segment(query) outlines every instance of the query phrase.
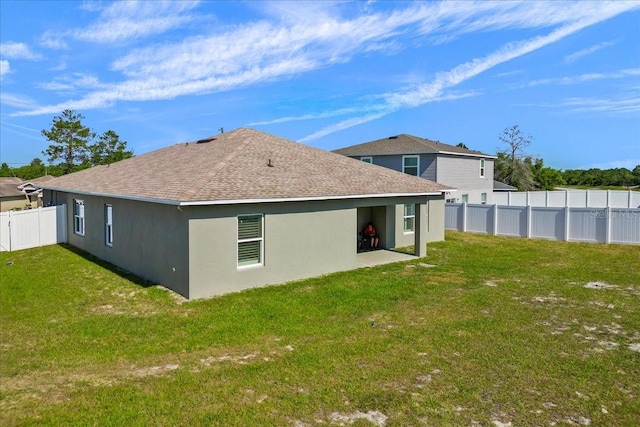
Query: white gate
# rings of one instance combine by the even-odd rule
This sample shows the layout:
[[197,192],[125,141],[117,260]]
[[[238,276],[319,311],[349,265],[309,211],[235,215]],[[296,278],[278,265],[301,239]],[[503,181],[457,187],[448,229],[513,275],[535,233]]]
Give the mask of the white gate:
[[0,212],[0,251],[12,251],[47,245],[67,242],[66,215],[66,205],[19,211]]

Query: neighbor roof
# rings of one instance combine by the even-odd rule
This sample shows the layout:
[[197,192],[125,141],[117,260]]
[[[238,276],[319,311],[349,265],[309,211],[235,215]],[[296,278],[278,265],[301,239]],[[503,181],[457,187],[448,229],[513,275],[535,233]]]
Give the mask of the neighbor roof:
[[178,144],[107,165],[94,167],[53,179],[43,184],[43,188],[82,194],[91,194],[185,205],[271,201],[294,199],[302,200],[351,198],[402,195],[420,195],[439,194],[449,188],[437,183],[308,146],[248,128],[242,128],[198,141]]
[[402,154],[444,154],[461,155],[477,157],[494,158],[494,156],[471,150],[435,141],[406,134],[399,135],[334,150],[335,153],[341,154],[347,156],[397,155]]
[[21,178],[13,177],[0,177],[0,197],[9,197],[22,196],[26,195],[17,187],[24,182]]

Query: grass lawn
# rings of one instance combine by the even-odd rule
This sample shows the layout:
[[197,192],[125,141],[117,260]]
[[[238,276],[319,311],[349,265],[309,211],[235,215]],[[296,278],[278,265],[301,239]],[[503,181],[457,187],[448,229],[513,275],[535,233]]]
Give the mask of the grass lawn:
[[640,426],[640,247],[520,239],[447,232],[447,241],[429,245],[428,256],[414,261],[352,271],[188,303],[161,288],[128,276],[61,245],[0,254],[0,425],[206,426],[293,426],[342,425],[365,426],[537,426],[560,425]]

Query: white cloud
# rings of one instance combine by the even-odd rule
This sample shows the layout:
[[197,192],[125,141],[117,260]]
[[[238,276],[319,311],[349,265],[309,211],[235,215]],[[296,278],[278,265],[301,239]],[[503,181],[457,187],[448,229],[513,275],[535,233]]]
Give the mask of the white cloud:
[[31,98],[21,95],[19,95],[2,91],[0,94],[0,104],[6,105],[17,108],[26,109],[30,109],[37,108],[37,102]]
[[10,65],[9,61],[5,60],[0,60],[0,78],[3,77],[11,72]]
[[94,42],[105,43],[136,38],[146,37],[151,35],[160,34],[172,29],[180,27],[191,21],[194,18],[187,13],[197,6],[198,1],[129,1],[115,2],[100,10],[100,15],[94,24],[86,28],[72,31],[72,35],[79,39]]
[[592,112],[603,113],[621,114],[634,113],[640,113],[640,96],[632,96],[628,97],[615,99],[589,98],[569,98],[562,102],[553,104],[554,107],[566,107],[570,112],[581,113],[588,113]]
[[11,59],[16,59],[37,60],[41,59],[41,55],[34,52],[24,43],[12,42],[7,42],[3,43],[0,43],[0,52],[3,57]]
[[[296,13],[281,10],[280,21],[255,21],[242,26],[207,28],[209,32],[173,43],[153,45],[132,51],[113,62],[111,70],[124,76],[123,81],[107,84],[97,84],[79,99],[22,112],[15,115],[34,115],[56,113],[63,106],[77,108],[100,108],[121,101],[150,101],[222,91],[285,78],[337,63],[350,61],[353,56],[386,46],[397,50],[420,35],[449,31],[453,34],[500,28],[533,28],[569,23],[546,36],[508,45],[488,56],[470,61],[437,76],[432,82],[416,87],[412,90],[385,96],[387,104],[372,115],[366,110],[367,117],[373,117],[383,111],[412,107],[442,97],[443,91],[488,69],[551,43],[588,25],[608,18],[640,4],[627,2],[601,3],[584,2],[567,4],[528,2],[427,2],[410,4],[407,8],[356,15],[343,19],[333,6],[316,8],[312,14],[299,5]],[[198,3],[192,2],[116,2],[101,10],[97,24],[73,33],[86,40],[105,42],[149,35],[182,25],[192,17],[189,13]]]
[[541,85],[554,84],[566,85],[583,83],[596,80],[609,80],[640,76],[640,68],[635,68],[631,69],[625,69],[608,73],[590,73],[573,76],[553,78],[541,79],[532,81],[517,87],[528,87]]
[[583,57],[587,56],[597,51],[613,45],[616,43],[614,42],[603,42],[581,50],[565,57],[564,60],[565,63],[568,64],[572,63]]
[[[375,115],[368,114],[360,118],[351,118],[318,131],[301,139],[306,142],[325,136],[331,133],[373,120],[404,108],[413,108],[435,100],[442,96],[444,90],[455,86],[491,68],[556,42],[573,33],[617,14],[619,10],[615,9],[608,10],[609,16],[603,11],[599,14],[582,19],[577,22],[573,22],[553,31],[547,35],[533,38],[525,41],[510,43],[484,57],[475,59],[459,65],[448,71],[437,74],[435,78],[428,83],[419,85],[405,92],[392,93],[385,96],[385,107],[381,108],[382,113]],[[633,108],[623,103],[618,108]]]

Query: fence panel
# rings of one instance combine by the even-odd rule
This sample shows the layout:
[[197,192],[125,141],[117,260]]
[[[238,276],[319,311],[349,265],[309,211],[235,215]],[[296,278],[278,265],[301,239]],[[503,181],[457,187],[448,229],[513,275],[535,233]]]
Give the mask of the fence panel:
[[606,242],[606,236],[607,232],[606,228],[607,220],[606,216],[608,211],[604,208],[599,209],[593,208],[575,208],[570,210],[569,215],[569,240],[588,242]]
[[[494,203],[498,205],[509,205],[509,196],[510,198],[509,192],[494,192],[493,195],[493,203]],[[512,195],[515,193],[511,193]]]
[[612,208],[582,208],[484,205],[445,204],[445,228],[451,230],[465,231],[491,234],[495,233],[506,236],[539,238],[588,242],[611,243],[640,244],[640,209]]
[[497,211],[498,220],[497,227],[497,234],[506,236],[527,237],[527,208],[520,206],[498,206]]
[[564,191],[548,191],[548,200],[547,207],[565,207],[566,203],[567,193]]
[[557,208],[531,207],[531,237],[540,238],[563,240],[565,232],[565,208]]
[[447,203],[445,206],[445,229],[455,230],[460,231],[464,231],[463,224],[463,215],[462,217],[463,209],[463,205],[459,204]]
[[67,241],[66,228],[66,205],[48,207],[22,211],[10,211],[1,213],[0,218],[1,251],[9,251],[25,249],[34,247],[65,242]]
[[610,225],[610,243],[640,243],[640,209],[610,209],[609,215]]
[[466,231],[468,231],[491,234],[493,229],[493,205],[467,205],[466,217],[467,223]]

